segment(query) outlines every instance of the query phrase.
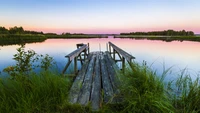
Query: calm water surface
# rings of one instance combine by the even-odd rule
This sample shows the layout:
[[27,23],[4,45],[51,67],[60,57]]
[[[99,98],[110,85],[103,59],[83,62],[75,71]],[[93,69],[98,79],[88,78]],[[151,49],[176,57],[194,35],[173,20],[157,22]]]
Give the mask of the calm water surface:
[[[54,58],[54,59],[57,63],[57,67],[60,72],[64,67],[67,62],[67,59],[63,56],[65,56],[71,52],[76,49],[76,44],[79,43],[89,43],[90,45],[90,51],[106,51],[106,43],[110,41],[127,52],[131,54],[137,58],[134,60],[140,64],[142,64],[143,61],[147,61],[147,65],[151,66],[152,69],[157,71],[157,72],[160,76],[163,71],[164,67],[167,69],[168,68],[172,66],[173,66],[171,70],[170,76],[168,76],[169,79],[173,79],[182,69],[187,68],[189,73],[194,77],[198,75],[200,72],[200,43],[198,42],[186,42],[188,41],[181,42],[175,41],[171,42],[155,41],[145,40],[123,39],[105,38],[101,39],[95,38],[97,39],[49,39],[44,42],[40,43],[25,44],[25,48],[27,49],[31,49],[35,51],[39,54],[48,54]],[[17,48],[21,47],[18,45],[9,45],[11,46],[6,46],[0,47],[0,69],[1,73],[2,71],[5,67],[13,65],[16,61],[12,60],[14,54],[16,54],[16,48]]]

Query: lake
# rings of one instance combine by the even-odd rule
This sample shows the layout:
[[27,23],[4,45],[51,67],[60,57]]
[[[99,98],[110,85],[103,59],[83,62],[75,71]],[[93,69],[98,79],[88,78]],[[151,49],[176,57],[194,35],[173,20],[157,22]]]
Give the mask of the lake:
[[[146,61],[148,66],[149,66],[156,71],[158,75],[161,75],[164,69],[172,68],[169,74],[168,79],[173,79],[179,74],[182,69],[187,68],[188,74],[189,72],[192,77],[196,77],[200,72],[200,43],[198,42],[183,41],[183,42],[176,41],[170,42],[146,40],[125,39],[115,38],[95,38],[91,39],[47,39],[46,41],[39,43],[33,43],[25,45],[26,50],[30,49],[34,50],[37,54],[48,54],[53,57],[57,64],[56,68],[60,73],[68,61],[65,56],[71,52],[76,49],[76,44],[81,43],[90,44],[90,51],[106,51],[106,44],[110,41],[127,52],[137,58],[134,61],[140,64],[144,61]],[[13,65],[16,61],[12,60],[14,54],[16,54],[16,48],[21,47],[18,45],[11,45],[7,46],[0,46],[0,71],[2,71],[5,67]]]

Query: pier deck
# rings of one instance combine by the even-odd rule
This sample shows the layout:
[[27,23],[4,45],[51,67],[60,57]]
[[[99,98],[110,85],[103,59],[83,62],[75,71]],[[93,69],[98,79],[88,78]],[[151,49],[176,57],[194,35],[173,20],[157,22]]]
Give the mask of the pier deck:
[[[96,51],[98,52],[86,52],[86,51],[89,47],[83,44],[82,45],[80,44],[76,47],[79,48],[67,56],[70,63],[74,58],[74,63],[75,65],[74,70],[76,70],[77,64],[76,62],[80,59],[82,66],[80,70],[77,74],[70,90],[69,97],[69,99],[70,103],[75,104],[75,103],[80,104],[84,106],[88,105],[90,103],[93,110],[97,110],[101,107],[102,103],[115,103],[120,101],[119,97],[118,99],[120,81],[121,71],[115,62],[119,61],[123,61],[121,62],[124,63],[126,58],[128,63],[132,61],[130,60],[135,58],[113,44],[112,43],[109,45],[113,47],[113,52],[109,51],[103,52]],[[115,54],[118,54],[121,60],[115,60]],[[65,72],[69,64],[68,63],[63,71],[63,73]],[[82,53],[87,54],[87,58],[86,59],[86,55],[80,54]],[[113,56],[110,54],[113,54],[114,59],[110,56]],[[80,49],[78,46],[81,46]],[[84,56],[84,58],[80,57]]]

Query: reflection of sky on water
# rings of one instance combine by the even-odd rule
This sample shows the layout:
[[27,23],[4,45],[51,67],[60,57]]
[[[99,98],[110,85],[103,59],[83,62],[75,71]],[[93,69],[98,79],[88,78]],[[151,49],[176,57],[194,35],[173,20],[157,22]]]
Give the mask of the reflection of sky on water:
[[[158,74],[162,74],[164,65],[166,70],[167,69],[173,65],[171,77],[170,75],[168,79],[175,77],[172,75],[177,75],[181,69],[188,68],[189,72],[193,75],[195,76],[198,71],[200,71],[200,64],[199,66],[200,60],[200,53],[198,49],[200,46],[199,42],[178,42],[176,41],[172,42],[154,41],[144,40],[122,39],[106,38],[100,39],[96,38],[98,39],[49,39],[42,43],[38,43],[26,44],[26,49],[31,49],[35,50],[38,54],[48,54],[54,58],[57,63],[57,67],[60,72],[64,67],[67,62],[67,59],[63,56],[65,56],[71,52],[76,49],[76,44],[79,43],[89,43],[90,45],[90,51],[106,51],[106,44],[109,40],[110,41],[119,47],[136,57],[135,61],[141,64],[143,61],[147,61],[148,66],[150,64],[152,69],[157,71]],[[12,59],[14,54],[16,53],[16,48],[20,47],[17,45],[13,45],[11,46],[5,46],[1,47],[0,54],[0,70],[1,70],[7,66],[11,65],[15,62]],[[71,70],[73,69],[71,66]]]

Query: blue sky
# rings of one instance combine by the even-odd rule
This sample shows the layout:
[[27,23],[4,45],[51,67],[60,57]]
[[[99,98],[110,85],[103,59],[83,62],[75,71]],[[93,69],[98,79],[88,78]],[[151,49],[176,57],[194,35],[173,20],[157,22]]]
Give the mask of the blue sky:
[[60,33],[64,32],[79,33],[118,33],[122,32],[143,31],[149,31],[169,29],[180,30],[184,29],[187,30],[191,30],[196,33],[200,33],[200,15],[198,14],[200,11],[200,1],[196,0],[0,0],[0,26],[4,26],[8,28],[15,26],[22,26],[26,29],[33,30],[48,32],[53,32]]

